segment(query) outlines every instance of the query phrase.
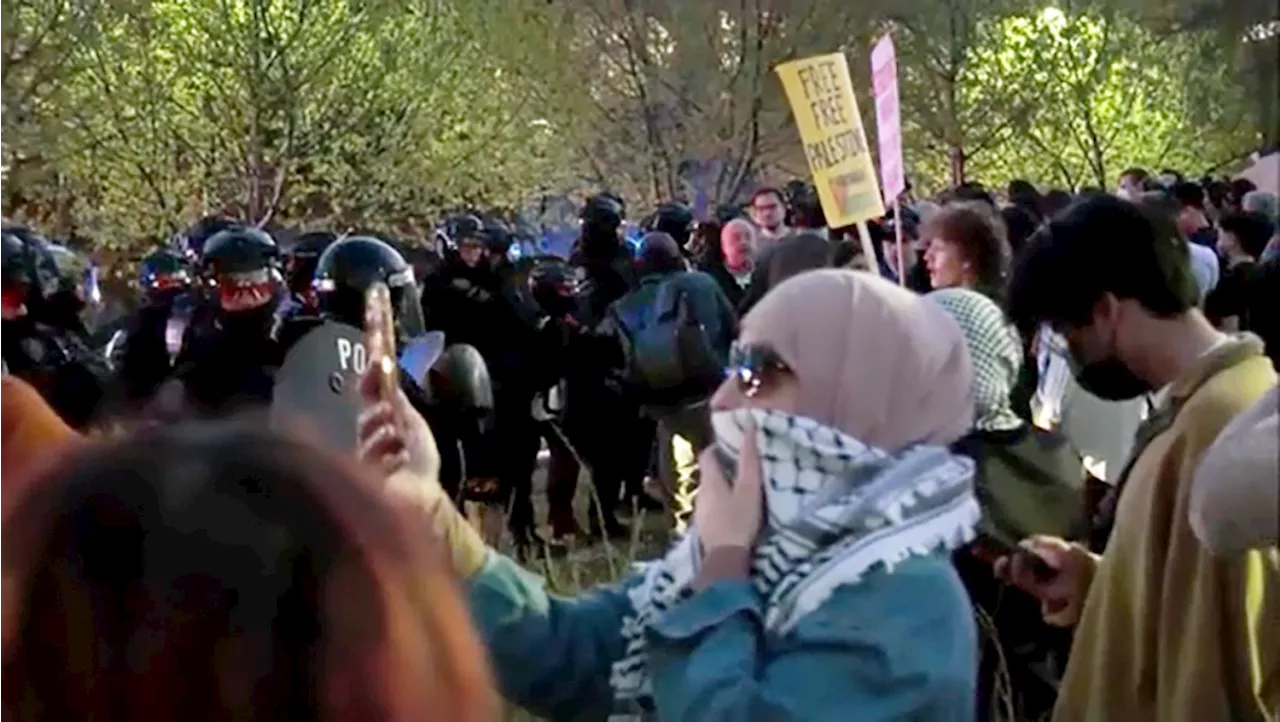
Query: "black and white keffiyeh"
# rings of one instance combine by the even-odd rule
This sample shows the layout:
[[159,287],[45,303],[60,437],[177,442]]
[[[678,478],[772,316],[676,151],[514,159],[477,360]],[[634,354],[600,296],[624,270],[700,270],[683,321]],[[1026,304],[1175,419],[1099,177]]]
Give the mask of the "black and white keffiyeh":
[[1021,427],[1023,422],[1012,409],[1010,398],[1022,365],[1023,350],[1019,334],[996,303],[976,291],[958,288],[949,288],[929,293],[926,297],[954,319],[961,330],[970,352],[973,375],[973,392],[975,407],[975,428],[984,431],[1010,431]]
[[[785,634],[800,620],[823,604],[837,588],[858,582],[865,572],[877,566],[888,571],[909,557],[957,548],[971,539],[980,514],[972,489],[973,463],[939,446],[916,445],[893,455],[869,446],[843,433],[808,418],[758,409],[738,409],[713,415],[717,452],[732,480],[748,419],[754,418],[765,499],[765,528],[752,556],[751,579],[764,602],[764,624],[772,633]],[[627,644],[625,655],[613,667],[611,681],[620,713],[635,713],[651,695],[645,631],[666,611],[692,595],[690,584],[698,574],[702,551],[695,525],[662,559],[640,568],[644,579],[629,592],[634,612],[625,618],[622,632]]]

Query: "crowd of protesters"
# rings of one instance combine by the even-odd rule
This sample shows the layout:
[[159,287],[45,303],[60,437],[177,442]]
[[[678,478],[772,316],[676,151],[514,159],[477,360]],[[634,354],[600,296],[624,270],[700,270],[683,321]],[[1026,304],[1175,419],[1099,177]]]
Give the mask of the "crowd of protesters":
[[[459,509],[439,424],[403,391],[388,392],[377,363],[361,376],[356,454],[339,454],[238,418],[142,426],[90,437],[66,424],[31,386],[6,372],[3,383],[4,716],[19,720],[499,720],[504,701],[552,720],[1055,720],[1060,722],[1274,720],[1280,715],[1280,444],[1277,427],[1280,290],[1276,195],[1239,182],[1196,182],[1132,168],[1118,177],[1116,191],[1046,192],[1016,180],[1002,194],[968,183],[928,201],[904,196],[898,213],[871,224],[867,240],[851,228],[827,228],[811,187],[761,188],[743,209],[722,207],[715,222],[696,224],[669,206],[652,215],[637,253],[619,266],[615,245],[586,256],[593,350],[615,343],[617,377],[592,389],[632,404],[657,443],[649,490],[671,515],[671,548],[611,585],[570,598],[554,595]],[[607,451],[577,459],[593,473],[617,475],[604,501],[608,527],[624,481]],[[525,365],[487,355],[507,394]],[[562,486],[553,512],[567,530],[577,526]]]

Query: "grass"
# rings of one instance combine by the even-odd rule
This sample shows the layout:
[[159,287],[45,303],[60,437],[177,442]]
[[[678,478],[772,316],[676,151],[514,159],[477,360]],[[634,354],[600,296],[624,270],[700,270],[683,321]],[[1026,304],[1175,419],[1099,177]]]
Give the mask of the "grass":
[[[541,576],[550,590],[558,595],[571,596],[620,580],[636,563],[656,558],[662,554],[669,542],[664,515],[632,508],[629,519],[631,534],[627,540],[611,542],[607,539],[570,546],[567,554],[555,556],[545,547],[539,558],[524,562],[525,568]],[[584,529],[590,514],[599,517],[599,503],[585,466],[580,475],[574,503],[576,515]],[[550,537],[547,515],[545,455],[541,455],[533,480],[533,496],[536,518],[545,539]],[[535,722],[543,719],[511,706],[504,717],[505,722]],[[497,549],[514,558],[515,551],[508,537]]]

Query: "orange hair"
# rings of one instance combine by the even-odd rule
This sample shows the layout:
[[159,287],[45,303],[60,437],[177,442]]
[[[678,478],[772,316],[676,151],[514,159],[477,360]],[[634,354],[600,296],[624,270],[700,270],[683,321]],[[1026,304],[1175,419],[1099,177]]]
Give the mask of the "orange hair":
[[32,478],[31,473],[36,467],[53,459],[61,446],[79,439],[79,435],[62,420],[32,386],[18,378],[6,374],[0,378],[0,510],[0,516],[7,517],[10,509],[23,496],[26,483]]

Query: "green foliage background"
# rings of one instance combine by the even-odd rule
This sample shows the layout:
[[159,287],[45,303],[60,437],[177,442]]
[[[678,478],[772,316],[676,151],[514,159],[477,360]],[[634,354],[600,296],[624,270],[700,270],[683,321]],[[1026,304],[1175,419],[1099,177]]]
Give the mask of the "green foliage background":
[[716,160],[714,174],[699,181],[714,202],[740,197],[749,185],[804,172],[803,156],[772,68],[785,59],[840,49],[849,55],[867,121],[873,118],[866,77],[867,50],[880,33],[892,32],[898,45],[906,159],[917,187],[936,190],[964,175],[997,186],[1016,176],[1056,187],[1109,186],[1123,166],[1172,167],[1192,173],[1231,166],[1277,136],[1275,36],[1257,32],[1280,13],[1259,0],[1111,0],[1052,7],[1013,0],[705,0],[3,0],[3,209],[6,217],[37,223],[53,234],[86,236],[105,246],[129,247],[166,235],[205,213],[222,212],[263,224],[364,226],[419,236],[441,209],[474,202],[514,208],[568,188],[612,187],[641,205],[688,192],[688,160]]

